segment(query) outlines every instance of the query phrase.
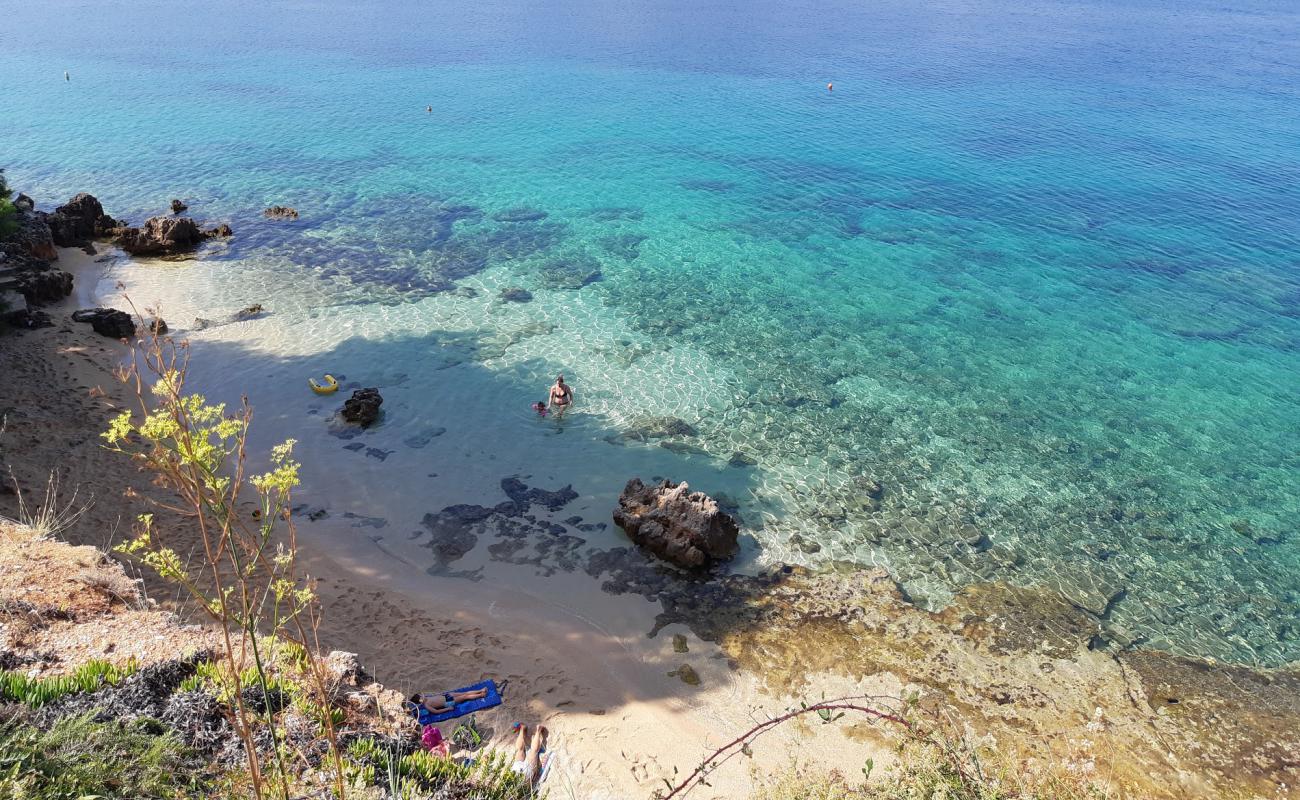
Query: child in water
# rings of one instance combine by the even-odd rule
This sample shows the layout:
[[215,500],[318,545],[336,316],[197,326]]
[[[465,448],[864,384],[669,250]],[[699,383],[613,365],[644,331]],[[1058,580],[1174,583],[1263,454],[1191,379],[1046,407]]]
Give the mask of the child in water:
[[532,404],[531,408],[536,411],[539,417],[543,417],[547,416],[548,410],[544,402],[539,401]]

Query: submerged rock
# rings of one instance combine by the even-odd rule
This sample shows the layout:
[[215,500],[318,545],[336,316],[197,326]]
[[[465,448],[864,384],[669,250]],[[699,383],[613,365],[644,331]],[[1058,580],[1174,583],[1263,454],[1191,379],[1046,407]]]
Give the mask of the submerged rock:
[[377,388],[364,388],[355,391],[351,397],[346,401],[341,411],[341,415],[346,421],[356,423],[366,427],[374,423],[378,418],[383,400],[379,393]]
[[645,441],[675,436],[695,436],[698,432],[693,426],[677,417],[665,416],[643,416],[632,420],[630,428],[611,438],[614,443],[623,443],[629,441]]
[[104,308],[78,310],[72,314],[73,321],[91,324],[94,330],[102,335],[117,339],[131,338],[135,333],[135,323],[130,315],[120,310]]
[[676,484],[666,480],[654,486],[647,486],[637,477],[628,482],[619,499],[619,508],[614,511],[613,520],[638,545],[665,560],[682,567],[691,568],[705,567],[734,555],[738,549],[738,525],[732,517],[719,509],[717,501],[701,492],[689,492],[689,486],[684,482]]
[[532,293],[525,289],[517,287],[512,287],[501,290],[501,300],[508,302],[514,302],[523,303],[530,302],[533,298]]
[[494,220],[500,222],[530,222],[543,220],[548,216],[547,212],[537,209],[522,207],[504,210],[493,215]]
[[282,220],[289,220],[298,219],[299,215],[295,208],[276,205],[268,208],[264,210],[263,215],[269,219]]
[[667,674],[673,677],[677,677],[684,683],[691,686],[698,686],[702,683],[698,674],[694,668],[687,664],[682,664],[675,670]]

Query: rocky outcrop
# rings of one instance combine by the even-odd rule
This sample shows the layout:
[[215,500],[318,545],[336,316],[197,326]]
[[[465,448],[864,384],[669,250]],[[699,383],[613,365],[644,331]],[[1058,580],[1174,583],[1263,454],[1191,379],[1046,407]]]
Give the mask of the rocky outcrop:
[[16,288],[32,306],[59,301],[70,294],[73,286],[73,276],[69,273],[51,268],[43,262],[41,266],[34,266],[18,275]]
[[291,220],[298,219],[299,215],[296,209],[277,205],[264,210],[263,215],[269,219],[282,220]]
[[99,201],[92,194],[80,193],[50,214],[46,215],[46,221],[50,229],[54,244],[65,247],[83,246],[89,243],[92,239],[106,236],[121,226],[119,222],[105,213]]
[[346,421],[356,423],[364,427],[373,424],[378,418],[383,400],[376,388],[365,388],[354,391],[351,397],[346,401],[341,411],[341,415]]
[[179,214],[187,210],[189,206],[179,199],[172,199],[170,202],[170,208],[173,215]]
[[11,246],[9,250],[12,256],[26,255],[30,258],[53,262],[58,257],[50,227],[46,221],[46,214],[32,210],[23,211],[24,207],[15,205],[20,209],[17,215],[18,230],[6,244]]
[[159,255],[180,252],[195,248],[206,238],[191,218],[178,218],[154,217],[147,220],[143,228],[130,227],[121,231],[117,240],[118,245],[127,252],[133,255]]
[[120,229],[115,243],[131,255],[170,255],[192,250],[206,240],[212,238],[229,236],[234,234],[229,225],[224,224],[202,231],[192,218],[153,217],[145,221],[143,228],[130,227]]
[[96,308],[76,311],[72,316],[73,321],[89,323],[96,332],[102,335],[117,339],[129,338],[135,335],[135,323],[129,314],[115,309]]
[[625,531],[634,543],[665,560],[684,568],[701,568],[729,558],[738,551],[738,525],[731,516],[720,510],[717,502],[702,492],[690,492],[685,482],[675,484],[666,480],[654,486],[647,486],[637,477],[628,482],[620,496],[618,509],[613,512],[613,521]]

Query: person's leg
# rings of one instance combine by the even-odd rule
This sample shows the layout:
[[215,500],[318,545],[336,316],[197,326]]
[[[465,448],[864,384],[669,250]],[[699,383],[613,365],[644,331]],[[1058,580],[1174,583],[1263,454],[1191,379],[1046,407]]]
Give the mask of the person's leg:
[[528,730],[526,725],[521,724],[518,729],[518,733],[516,742],[515,759],[515,763],[526,762],[527,746],[527,736]]
[[539,725],[534,734],[531,747],[527,755],[524,775],[531,782],[535,781],[540,774],[540,753],[546,742],[547,730],[544,726]]
[[481,699],[487,696],[487,689],[481,689],[467,692],[452,692],[452,699],[457,703],[469,700]]

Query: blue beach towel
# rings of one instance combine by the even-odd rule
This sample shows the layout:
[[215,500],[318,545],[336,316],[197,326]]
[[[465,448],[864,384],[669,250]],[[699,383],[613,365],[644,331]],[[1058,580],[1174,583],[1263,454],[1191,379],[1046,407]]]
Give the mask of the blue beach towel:
[[454,690],[454,692],[468,692],[486,688],[487,693],[483,698],[457,703],[453,708],[437,713],[430,711],[421,704],[406,702],[407,710],[417,718],[419,725],[424,726],[438,723],[499,705],[503,702],[494,680],[487,680],[470,686]]

